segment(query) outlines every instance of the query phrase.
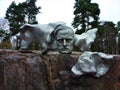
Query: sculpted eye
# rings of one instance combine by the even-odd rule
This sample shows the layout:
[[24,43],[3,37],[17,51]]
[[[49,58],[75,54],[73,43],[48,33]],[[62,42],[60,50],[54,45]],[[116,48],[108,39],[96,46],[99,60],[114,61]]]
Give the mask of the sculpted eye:
[[59,43],[63,43],[64,41],[64,39],[59,39],[57,40]]
[[72,41],[72,39],[66,39],[66,43],[67,41],[68,43]]
[[58,39],[57,42],[62,43],[64,43],[64,41],[67,43],[71,43],[72,39],[68,39],[70,38],[66,39]]

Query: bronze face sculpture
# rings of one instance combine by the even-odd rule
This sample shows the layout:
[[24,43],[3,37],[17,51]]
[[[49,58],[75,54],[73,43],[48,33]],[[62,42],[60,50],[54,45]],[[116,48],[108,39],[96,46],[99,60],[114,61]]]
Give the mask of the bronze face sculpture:
[[69,27],[64,25],[60,25],[60,27],[59,25],[53,33],[54,33],[54,34],[57,47],[57,49],[60,53],[65,54],[71,54],[73,50],[74,38],[74,33],[73,29]]

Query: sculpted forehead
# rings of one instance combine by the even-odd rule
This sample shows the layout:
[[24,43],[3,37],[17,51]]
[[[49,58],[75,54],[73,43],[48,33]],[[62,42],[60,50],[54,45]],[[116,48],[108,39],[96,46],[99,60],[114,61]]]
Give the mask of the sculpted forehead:
[[57,34],[57,37],[69,37],[67,36],[71,37],[74,37],[74,33],[72,29],[68,29],[64,30],[59,30]]

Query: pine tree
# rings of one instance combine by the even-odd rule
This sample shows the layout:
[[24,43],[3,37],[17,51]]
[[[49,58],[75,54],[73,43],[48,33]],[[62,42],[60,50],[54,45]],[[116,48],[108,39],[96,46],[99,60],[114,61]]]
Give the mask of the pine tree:
[[12,32],[12,36],[13,35],[19,32],[19,30],[20,26],[24,25],[26,23],[31,23],[29,24],[37,23],[36,18],[36,16],[39,12],[40,7],[37,7],[35,4],[36,0],[26,0],[25,2],[21,3],[20,3],[17,5],[14,0],[9,7],[6,12],[6,17],[4,18],[8,19],[8,20],[10,24],[10,31]]
[[116,43],[117,29],[115,28],[115,24],[114,23],[109,21],[104,21],[106,22],[101,22],[101,24],[99,24],[98,29],[98,30],[97,34],[96,39],[92,45],[91,50],[94,51],[102,52],[112,54],[112,53],[116,53],[117,51],[116,46],[117,48]]
[[74,13],[75,16],[74,19],[72,23],[72,26],[76,29],[77,29],[76,33],[79,34],[80,34],[90,29],[91,28],[92,28],[96,27],[99,19],[100,9],[99,10],[99,5],[95,3],[91,3],[91,0],[75,0],[76,2],[75,3],[74,10],[75,8]]
[[14,34],[16,34],[17,33],[20,26],[24,24],[24,19],[25,15],[23,13],[22,9],[17,5],[15,5],[17,4],[13,1],[9,7],[6,12],[6,17],[4,18],[8,19],[8,20],[10,24],[10,31]]
[[41,7],[37,7],[35,3],[37,1],[35,0],[27,0],[24,2],[25,6],[25,10],[24,8],[25,14],[25,15],[27,18],[27,23],[32,24],[37,24],[38,22],[36,20],[36,16],[39,12],[40,14],[39,9],[41,9]]
[[118,34],[117,33],[118,40],[117,42],[118,46],[118,54],[120,54],[120,21],[118,21],[117,24],[117,29],[116,27]]

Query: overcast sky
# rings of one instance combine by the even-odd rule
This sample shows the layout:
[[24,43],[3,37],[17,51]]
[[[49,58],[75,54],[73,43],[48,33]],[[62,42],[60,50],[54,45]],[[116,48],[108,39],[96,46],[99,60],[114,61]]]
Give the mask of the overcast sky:
[[[71,23],[73,20],[74,14],[73,16],[73,11],[74,1],[76,0],[37,0],[37,3],[36,1],[37,6],[41,6],[41,10],[39,10],[43,13],[38,14],[37,17],[38,22],[42,24],[43,23],[47,23],[57,21],[64,21],[69,25],[71,25]],[[99,4],[99,7],[101,11],[100,16],[100,20],[105,21],[113,21],[116,25],[117,21],[120,21],[120,0],[93,0],[91,1]],[[17,3],[25,1],[25,0],[0,0],[0,18],[5,16],[5,13],[7,9],[11,3],[13,1],[15,1]]]

